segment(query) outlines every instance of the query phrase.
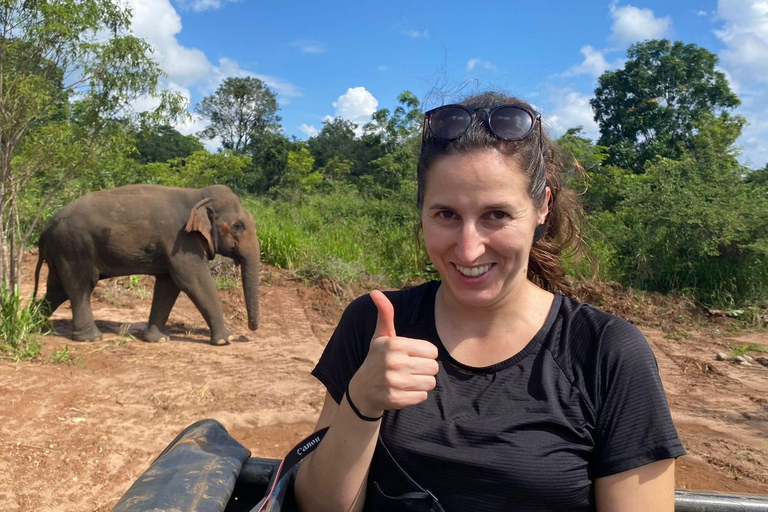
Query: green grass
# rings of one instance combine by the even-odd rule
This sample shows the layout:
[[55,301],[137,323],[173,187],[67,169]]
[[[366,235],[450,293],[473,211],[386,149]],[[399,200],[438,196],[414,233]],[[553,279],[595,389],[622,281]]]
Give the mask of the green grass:
[[[419,218],[414,204],[415,190],[407,190],[382,198],[366,197],[355,190],[341,190],[333,192],[308,194],[287,199],[245,198],[243,203],[256,219],[264,262],[293,272],[315,282],[327,279],[349,288],[400,287],[421,279],[430,279],[435,276],[426,272],[426,258],[412,231]],[[649,255],[648,247],[638,245],[638,252],[623,254],[635,234],[612,214],[589,216],[583,228],[587,257],[580,259],[565,255],[564,266],[567,273],[577,279],[590,279],[597,267],[600,280],[612,280],[640,289],[681,294],[711,308],[733,310],[739,307],[746,311],[737,320],[751,327],[763,325],[766,315],[765,289],[761,288],[768,273],[767,260],[744,256],[743,265],[733,265],[724,258],[695,258],[688,254],[690,261],[678,255]],[[752,275],[756,281],[748,285],[743,279]],[[226,283],[216,283],[222,289]]]
[[374,285],[399,287],[415,279],[427,277],[423,269],[424,258],[413,234],[413,227],[417,221],[417,212],[407,195],[385,199],[364,198],[354,191],[327,195],[319,194],[295,198],[291,201],[254,199],[243,201],[255,218],[264,262],[294,271],[299,275],[312,280],[330,279],[347,286],[355,282],[367,282]]
[[0,357],[15,360],[25,360],[35,358],[40,352],[40,345],[37,336],[49,327],[48,319],[40,311],[42,305],[40,301],[31,301],[25,305],[22,301],[18,288],[10,289],[4,280],[0,285]]
[[143,299],[148,298],[150,294],[146,287],[141,284],[142,279],[142,275],[131,275],[128,284],[127,288],[135,293],[139,298]]
[[730,349],[733,356],[743,356],[751,351],[762,352],[768,352],[768,349],[759,344],[753,343],[745,344],[731,346]]
[[51,355],[51,360],[56,363],[67,363],[71,364],[74,362],[71,354],[68,349],[68,345],[63,348],[64,349],[54,350]]

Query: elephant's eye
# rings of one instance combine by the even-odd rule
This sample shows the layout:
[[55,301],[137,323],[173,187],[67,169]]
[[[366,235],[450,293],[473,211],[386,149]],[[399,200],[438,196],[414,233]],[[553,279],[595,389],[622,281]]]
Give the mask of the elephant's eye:
[[242,233],[245,229],[245,228],[242,222],[239,221],[232,225],[232,231],[237,234],[238,234]]

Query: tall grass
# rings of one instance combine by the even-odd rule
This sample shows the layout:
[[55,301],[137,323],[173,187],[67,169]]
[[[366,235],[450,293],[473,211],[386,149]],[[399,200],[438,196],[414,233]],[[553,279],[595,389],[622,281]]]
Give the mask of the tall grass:
[[348,286],[354,282],[368,282],[372,284],[400,287],[415,279],[426,277],[422,252],[412,232],[419,216],[412,203],[413,193],[404,193],[384,199],[366,198],[354,190],[330,193],[307,195],[289,200],[252,198],[242,201],[256,219],[264,262],[289,269],[309,279],[330,279]]
[[40,351],[40,347],[37,336],[48,326],[48,320],[41,312],[41,301],[32,301],[24,305],[17,287],[9,288],[4,280],[0,284],[0,357],[16,360],[31,359],[37,356]]

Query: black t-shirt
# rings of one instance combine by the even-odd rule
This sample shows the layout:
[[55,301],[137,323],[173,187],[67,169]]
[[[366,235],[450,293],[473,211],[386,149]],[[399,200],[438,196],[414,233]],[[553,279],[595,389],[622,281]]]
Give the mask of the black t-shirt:
[[[452,358],[439,340],[434,319],[435,295],[441,283],[434,281],[411,289],[385,293],[395,308],[395,326],[398,336],[428,340],[439,348],[437,385],[423,404],[385,413],[380,435],[398,463],[421,485],[435,494],[446,511],[566,510],[571,511],[594,510],[593,480],[660,460],[685,455],[672,420],[654,356],[644,336],[629,322],[557,294],[544,325],[523,350],[505,361],[483,368],[469,367]],[[377,309],[367,294],[350,303],[312,374],[322,382],[336,402],[340,403],[347,384],[365,359],[376,324]],[[388,496],[415,490],[400,478],[378,446],[369,472],[369,484],[375,481]]]

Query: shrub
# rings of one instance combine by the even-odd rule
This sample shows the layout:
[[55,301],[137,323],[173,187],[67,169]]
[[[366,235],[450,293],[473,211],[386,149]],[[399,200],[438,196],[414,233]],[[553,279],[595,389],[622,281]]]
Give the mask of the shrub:
[[37,337],[48,326],[48,320],[41,312],[42,301],[31,301],[23,306],[18,287],[9,288],[3,280],[0,284],[0,357],[9,358],[14,360],[31,359],[39,355],[40,347]]
[[288,199],[247,199],[243,201],[256,220],[264,262],[283,268],[291,269],[301,276],[314,280],[329,279],[348,285],[355,281],[365,281],[395,287],[401,286],[413,280],[426,277],[421,264],[424,259],[412,233],[418,217],[412,202],[413,195],[404,192],[380,198],[363,197],[356,191],[347,189],[325,194],[308,194]]

